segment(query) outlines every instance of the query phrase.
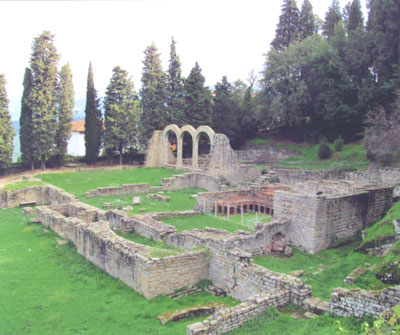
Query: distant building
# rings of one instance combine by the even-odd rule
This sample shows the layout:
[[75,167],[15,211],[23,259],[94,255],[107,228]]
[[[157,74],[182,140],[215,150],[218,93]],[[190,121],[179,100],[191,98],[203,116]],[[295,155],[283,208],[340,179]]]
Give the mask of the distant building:
[[85,141],[84,137],[85,127],[85,123],[84,119],[79,121],[75,121],[71,122],[71,136],[68,142],[67,150],[67,154],[73,156],[84,156],[85,154]]

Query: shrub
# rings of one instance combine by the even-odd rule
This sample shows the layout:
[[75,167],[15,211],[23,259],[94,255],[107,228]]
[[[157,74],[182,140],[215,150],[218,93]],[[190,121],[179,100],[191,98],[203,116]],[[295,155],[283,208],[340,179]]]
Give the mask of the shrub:
[[264,167],[261,171],[262,176],[263,175],[268,174],[268,170],[265,168]]
[[335,140],[333,144],[334,146],[335,151],[338,152],[342,151],[344,145],[344,141],[340,136],[339,138]]
[[326,143],[321,143],[318,150],[318,157],[321,159],[328,159],[331,155],[331,151],[329,145]]

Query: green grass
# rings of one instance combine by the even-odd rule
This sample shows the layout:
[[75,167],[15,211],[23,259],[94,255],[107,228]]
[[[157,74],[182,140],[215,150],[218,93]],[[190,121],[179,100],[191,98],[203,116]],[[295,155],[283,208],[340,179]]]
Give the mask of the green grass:
[[17,182],[12,184],[8,184],[3,187],[2,190],[16,190],[21,189],[26,187],[39,186],[43,186],[46,184],[40,181],[20,181],[22,182]]
[[[78,197],[81,201],[96,207],[106,209],[103,206],[104,203],[112,203],[116,204],[120,203],[122,207],[132,206],[134,210],[126,212],[129,215],[133,215],[151,212],[167,211],[172,212],[188,210],[193,210],[196,200],[190,196],[204,191],[203,189],[189,188],[176,191],[166,191],[162,194],[171,198],[170,202],[159,201],[152,199],[147,199],[145,194],[141,194],[125,195],[109,197],[103,197],[87,198],[83,196]],[[138,195],[141,199],[141,205],[132,205],[132,198]],[[145,211],[138,211],[144,207]]]
[[[175,226],[178,231],[190,230],[195,229],[203,229],[206,227],[225,230],[230,232],[234,232],[238,230],[247,230],[247,220],[251,221],[251,225],[249,223],[250,231],[254,231],[255,214],[244,214],[244,225],[241,224],[241,215],[231,216],[228,222],[225,216],[223,220],[220,216],[216,218],[211,215],[200,215],[185,217],[179,217],[162,220],[164,222],[170,225]],[[264,220],[261,222],[271,221],[270,217],[258,215],[259,220]]]
[[273,164],[275,166],[290,167],[294,168],[328,170],[365,170],[369,163],[369,161],[366,156],[366,152],[363,146],[359,144],[348,144],[343,146],[343,150],[339,152],[335,152],[334,149],[333,144],[330,144],[332,154],[331,158],[324,160],[320,160],[317,153],[318,153],[319,144],[312,146],[303,144],[279,143],[274,143],[270,140],[266,139],[254,139],[249,142],[257,144],[269,145],[301,152],[302,156],[294,156]]
[[[255,263],[273,271],[289,274],[288,273],[294,270],[305,270],[304,276],[300,278],[307,284],[311,285],[313,289],[313,295],[328,301],[332,292],[333,288],[344,287],[344,280],[353,270],[359,266],[365,266],[366,263],[371,264],[379,264],[383,259],[359,253],[352,250],[357,243],[353,243],[336,249],[325,250],[312,255],[296,250],[293,256],[289,258],[284,257],[264,256],[255,258]],[[370,286],[374,286],[377,283],[373,282]]]
[[161,180],[174,175],[184,173],[180,171],[161,168],[130,168],[128,169],[96,170],[75,172],[41,174],[34,176],[48,183],[64,189],[66,191],[78,196],[82,195],[88,191],[99,187],[116,186],[120,186],[124,184],[147,183],[153,186],[161,185]]
[[270,308],[269,310],[256,318],[247,322],[240,328],[233,331],[227,334],[234,335],[332,335],[336,334],[337,327],[336,322],[340,320],[341,325],[347,330],[346,335],[357,335],[361,333],[361,328],[363,323],[366,322],[372,323],[372,319],[370,318],[359,319],[354,317],[350,318],[341,318],[329,315],[318,316],[313,319],[296,319],[286,314],[279,312],[275,308]]
[[186,334],[186,325],[196,322],[200,319],[185,320],[177,323],[173,322],[163,327],[157,319],[157,315],[171,310],[180,309],[211,301],[220,301],[230,305],[237,304],[235,300],[229,297],[216,297],[206,293],[201,293],[177,299],[172,299],[162,296],[149,300],[99,269],[77,253],[75,247],[68,245],[59,248],[56,243],[57,235],[51,232],[44,232],[42,226],[28,224],[29,217],[23,216],[19,207],[5,210],[0,209],[0,335],[7,335],[74,335],[78,334],[93,335],[111,334],[116,335],[134,334],[165,335]]

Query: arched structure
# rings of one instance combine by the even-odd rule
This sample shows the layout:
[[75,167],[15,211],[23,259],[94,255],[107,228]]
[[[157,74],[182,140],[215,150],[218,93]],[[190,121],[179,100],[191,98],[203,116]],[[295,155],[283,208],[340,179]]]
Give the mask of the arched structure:
[[170,149],[169,144],[168,137],[168,133],[171,131],[175,133],[177,140],[177,160],[176,167],[178,168],[182,167],[183,161],[183,138],[185,133],[189,133],[192,138],[193,149],[192,150],[192,168],[198,168],[198,155],[199,139],[201,134],[204,133],[208,135],[210,141],[210,145],[212,146],[215,132],[211,127],[207,126],[200,126],[196,129],[190,125],[185,125],[180,128],[176,124],[172,124],[165,127],[163,131],[162,142],[162,150],[161,155],[163,164],[168,164],[168,153]]

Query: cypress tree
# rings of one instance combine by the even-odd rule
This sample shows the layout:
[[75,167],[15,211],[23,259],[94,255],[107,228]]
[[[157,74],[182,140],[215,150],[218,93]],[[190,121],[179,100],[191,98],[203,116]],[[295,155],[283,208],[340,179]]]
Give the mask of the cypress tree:
[[32,88],[32,83],[33,79],[31,70],[28,68],[26,68],[24,77],[23,86],[23,94],[21,102],[20,127],[20,145],[22,157],[22,161],[24,165],[31,166],[32,172],[34,169],[34,162],[36,157],[33,144],[34,141],[33,134],[32,111],[29,102],[31,92]]
[[57,65],[59,57],[54,44],[54,35],[47,31],[45,31],[34,39],[30,63],[30,67],[32,71],[33,82],[31,94],[29,99],[32,112],[32,119],[34,140],[33,144],[35,152],[37,152],[41,160],[41,169],[45,169],[45,160],[48,155],[52,153],[54,146],[55,136],[57,128],[56,115],[56,109],[57,75],[58,77]]
[[211,125],[211,104],[210,91],[204,85],[205,79],[197,62],[196,62],[184,84],[184,99],[185,123],[189,124],[196,128],[201,125]]
[[153,131],[163,129],[168,123],[169,119],[167,107],[166,76],[162,69],[160,55],[154,43],[145,49],[145,58],[143,62],[142,83],[141,92],[140,90],[142,110],[141,122],[143,129],[144,140],[146,141],[152,135]]
[[55,137],[55,143],[56,147],[55,151],[56,155],[56,161],[59,166],[63,164],[67,150],[68,141],[71,136],[71,123],[73,119],[74,97],[74,91],[71,72],[69,62],[61,68],[59,76],[60,80],[59,81],[57,99],[57,129]]
[[317,29],[315,21],[315,17],[313,12],[313,8],[311,4],[308,0],[304,0],[303,4],[302,5],[300,14],[299,19],[299,29],[300,39],[304,39],[316,33]]
[[99,107],[99,102],[97,98],[97,92],[94,85],[93,72],[92,65],[90,62],[89,67],[87,81],[86,103],[85,110],[85,152],[86,160],[88,164],[94,164],[96,163],[101,145],[101,138],[103,126],[102,116],[101,111]]
[[322,26],[322,35],[328,39],[329,39],[334,35],[334,31],[335,25],[339,23],[342,19],[341,11],[340,6],[338,0],[332,0],[332,3],[328,10],[327,14],[326,12],[325,20]]
[[168,102],[169,116],[170,120],[169,123],[173,123],[179,126],[183,125],[184,112],[183,109],[183,80],[181,74],[181,64],[179,58],[176,53],[176,43],[173,37],[172,39],[170,53],[170,57],[168,73],[167,78],[167,88]]
[[279,22],[277,26],[275,37],[271,44],[271,47],[277,50],[283,50],[287,48],[291,43],[299,38],[299,11],[295,0],[284,0],[281,8],[281,14],[279,18]]
[[353,31],[359,29],[363,29],[364,25],[364,21],[360,2],[359,0],[353,0],[349,5],[348,10],[346,24],[347,33],[349,34]]
[[0,73],[0,169],[4,169],[10,165],[12,161],[13,143],[14,130],[12,126],[11,119],[8,109],[8,101],[6,89],[6,81],[4,75]]
[[105,116],[105,125],[104,144],[107,149],[119,152],[119,164],[122,165],[122,155],[125,149],[137,147],[138,127],[140,111],[138,98],[134,88],[132,80],[128,77],[128,73],[118,66],[113,68],[113,75],[107,88],[104,102]]

